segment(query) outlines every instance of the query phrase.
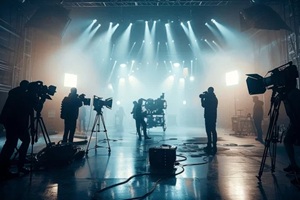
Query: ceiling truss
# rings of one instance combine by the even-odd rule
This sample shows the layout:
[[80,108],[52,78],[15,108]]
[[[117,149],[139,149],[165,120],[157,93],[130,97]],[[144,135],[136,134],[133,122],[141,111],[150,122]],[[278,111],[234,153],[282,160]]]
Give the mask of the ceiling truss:
[[224,6],[238,4],[250,4],[250,0],[137,0],[133,1],[127,0],[108,0],[104,1],[98,0],[65,0],[60,3],[65,7],[127,7],[148,6],[201,6]]

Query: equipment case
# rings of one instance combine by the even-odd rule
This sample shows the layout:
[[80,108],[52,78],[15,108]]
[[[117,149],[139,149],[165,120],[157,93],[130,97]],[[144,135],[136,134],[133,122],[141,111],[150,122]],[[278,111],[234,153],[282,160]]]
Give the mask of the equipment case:
[[162,145],[159,147],[153,147],[149,148],[149,158],[150,166],[153,168],[167,169],[174,168],[175,163],[176,159],[176,151],[177,147],[169,145]]

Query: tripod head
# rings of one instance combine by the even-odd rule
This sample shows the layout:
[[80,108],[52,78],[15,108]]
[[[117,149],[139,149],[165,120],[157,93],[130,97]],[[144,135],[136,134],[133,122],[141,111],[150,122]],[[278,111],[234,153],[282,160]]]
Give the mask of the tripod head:
[[102,107],[101,108],[93,109],[98,113],[95,115],[102,115],[103,114]]

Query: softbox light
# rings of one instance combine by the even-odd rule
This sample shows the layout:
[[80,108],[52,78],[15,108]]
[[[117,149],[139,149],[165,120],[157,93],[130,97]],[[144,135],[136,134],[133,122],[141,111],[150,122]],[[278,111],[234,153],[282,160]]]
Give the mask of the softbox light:
[[62,36],[63,33],[67,25],[69,24],[70,20],[69,16],[69,11],[64,8],[63,7],[58,5],[53,5],[55,6],[43,6],[38,9],[29,20],[26,24],[27,27],[32,27],[40,29],[45,31],[53,35]]
[[282,29],[292,31],[289,27],[282,19],[279,15],[279,14],[275,12],[272,8],[263,4],[256,4],[246,9],[245,9],[240,12],[240,21],[241,31],[245,31],[251,28],[263,29],[270,30],[278,30]]

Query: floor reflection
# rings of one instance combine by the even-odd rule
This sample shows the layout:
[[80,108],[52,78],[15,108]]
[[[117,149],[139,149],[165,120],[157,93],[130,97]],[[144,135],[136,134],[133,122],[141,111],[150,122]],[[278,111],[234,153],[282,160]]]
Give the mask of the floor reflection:
[[[109,137],[111,148],[110,155],[107,148],[93,148],[89,150],[83,159],[77,160],[70,164],[61,166],[47,166],[33,171],[30,176],[21,177],[0,183],[0,189],[1,199],[132,199],[195,199],[287,199],[300,197],[300,190],[290,183],[290,179],[281,169],[286,166],[287,159],[282,145],[278,145],[276,170],[273,176],[270,170],[270,165],[267,159],[262,181],[259,185],[257,177],[264,146],[256,141],[253,136],[237,137],[230,135],[230,130],[218,130],[218,151],[216,155],[208,155],[203,151],[206,141],[204,129],[198,128],[175,127],[169,129],[164,133],[154,130],[149,133],[151,140],[139,140],[134,131],[115,132],[111,130]],[[176,147],[176,161],[173,169],[153,169],[149,162],[149,148],[170,145]],[[105,146],[106,142],[104,136],[100,132],[98,137],[92,136],[90,147]],[[41,141],[34,146],[35,153],[44,148],[45,143]],[[57,142],[63,135],[52,135],[51,140]],[[87,144],[77,139],[81,147],[85,150]],[[0,138],[0,145],[3,146],[4,138]]]

